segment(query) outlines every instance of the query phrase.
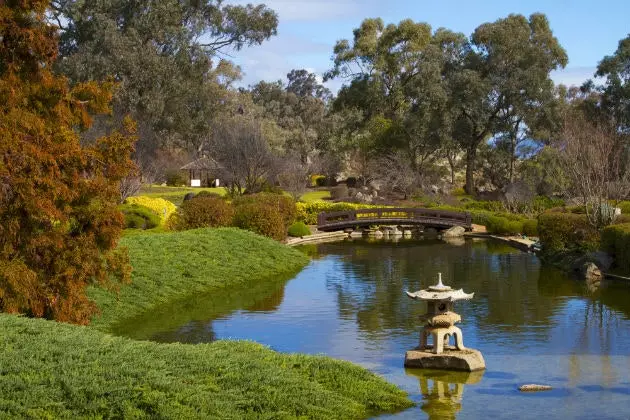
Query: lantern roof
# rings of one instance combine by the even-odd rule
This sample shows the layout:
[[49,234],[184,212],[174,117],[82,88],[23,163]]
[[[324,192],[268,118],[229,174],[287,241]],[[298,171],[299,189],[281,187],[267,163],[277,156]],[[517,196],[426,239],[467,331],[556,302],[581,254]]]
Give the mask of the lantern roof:
[[416,300],[435,301],[448,301],[452,302],[460,300],[468,300],[473,299],[474,293],[466,294],[463,289],[455,290],[449,286],[442,284],[441,273],[438,273],[439,277],[438,280],[438,284],[430,286],[428,289],[425,289],[412,293],[408,291],[406,293],[409,297]]

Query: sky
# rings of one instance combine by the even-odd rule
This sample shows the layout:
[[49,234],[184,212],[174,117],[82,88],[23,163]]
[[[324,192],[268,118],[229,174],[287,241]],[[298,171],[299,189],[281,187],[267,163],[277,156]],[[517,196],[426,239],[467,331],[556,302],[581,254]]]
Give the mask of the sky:
[[[570,85],[580,85],[592,76],[599,61],[605,56],[614,53],[619,41],[630,33],[630,0],[445,0],[439,1],[417,0],[290,0],[235,0],[230,3],[264,3],[279,14],[278,35],[260,46],[251,47],[232,54],[232,60],[241,66],[245,76],[239,85],[246,86],[262,81],[286,80],[286,74],[292,69],[306,69],[320,75],[332,67],[331,59],[335,42],[340,39],[352,39],[352,32],[365,18],[380,17],[387,23],[396,23],[409,17],[415,21],[429,23],[434,30],[443,27],[469,35],[482,23],[491,22],[513,13],[527,15],[540,11],[548,16],[553,33],[567,52],[570,61],[565,69],[551,73],[555,82]],[[334,80],[326,83],[331,90],[336,91],[342,85],[342,80]]]

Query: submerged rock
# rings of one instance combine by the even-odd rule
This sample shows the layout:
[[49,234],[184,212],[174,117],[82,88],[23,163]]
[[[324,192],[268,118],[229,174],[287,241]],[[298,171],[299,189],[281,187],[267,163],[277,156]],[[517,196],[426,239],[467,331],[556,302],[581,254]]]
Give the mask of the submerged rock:
[[452,238],[459,237],[463,236],[465,232],[465,228],[460,226],[454,226],[443,232],[442,235],[443,238]]
[[532,384],[527,384],[519,386],[519,391],[526,392],[527,392],[548,391],[553,389],[552,387],[548,385]]

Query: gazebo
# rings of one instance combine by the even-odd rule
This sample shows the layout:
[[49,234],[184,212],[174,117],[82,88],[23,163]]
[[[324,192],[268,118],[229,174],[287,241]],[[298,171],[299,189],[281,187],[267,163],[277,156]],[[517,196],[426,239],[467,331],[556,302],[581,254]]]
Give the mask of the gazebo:
[[180,170],[189,172],[189,185],[192,187],[203,187],[201,186],[215,187],[219,187],[219,177],[222,172],[223,167],[213,159],[209,157],[201,157],[181,167]]

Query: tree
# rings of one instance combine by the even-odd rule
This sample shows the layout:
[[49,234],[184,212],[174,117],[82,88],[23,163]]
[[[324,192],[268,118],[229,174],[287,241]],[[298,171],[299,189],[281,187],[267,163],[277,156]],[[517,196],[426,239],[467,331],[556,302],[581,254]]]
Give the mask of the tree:
[[61,27],[61,58],[56,67],[74,83],[104,79],[112,75],[118,84],[114,99],[114,119],[109,118],[99,121],[106,131],[129,113],[139,122],[139,139],[137,153],[142,160],[150,160],[158,148],[174,145],[196,151],[203,142],[216,116],[224,111],[224,100],[228,93],[225,89],[240,76],[240,70],[224,58],[226,53],[239,50],[245,46],[258,45],[275,34],[278,22],[275,12],[263,5],[226,5],[223,0],[186,1],[118,0],[79,1],[75,0],[53,0],[50,17]]
[[306,190],[306,187],[308,183],[308,171],[306,165],[304,165],[298,156],[288,154],[282,160],[277,178],[279,186],[285,191],[291,194],[294,200],[298,200]]
[[610,203],[611,199],[616,202],[628,196],[630,192],[630,167],[627,163],[623,151],[624,146],[620,139],[620,135],[615,126],[606,125],[590,121],[580,110],[570,112],[565,118],[561,136],[555,145],[560,163],[561,176],[566,176],[569,180],[567,195],[579,197],[584,205],[589,220],[592,225],[599,228],[611,223],[614,217]]
[[619,41],[618,47],[613,55],[604,57],[598,66],[596,76],[606,78],[605,86],[601,89],[602,93],[601,107],[612,121],[616,124],[621,132],[630,135],[630,35]]
[[260,123],[244,115],[237,115],[222,121],[214,130],[208,146],[213,156],[223,167],[226,173],[228,186],[232,195],[240,195],[245,192],[250,193],[260,192],[265,183],[275,179],[275,172],[278,166],[277,159],[270,149],[268,141],[263,137]]
[[356,109],[363,113],[363,129],[375,124],[387,123],[390,132],[380,136],[374,146],[382,154],[397,149],[404,152],[410,165],[417,170],[427,159],[435,154],[441,140],[438,121],[445,101],[441,80],[445,56],[441,50],[448,45],[447,38],[457,36],[448,31],[438,30],[434,37],[428,24],[404,20],[397,25],[391,24],[386,26],[381,19],[366,19],[354,32],[353,42],[346,40],[337,41],[334,51],[334,67],[326,74],[326,78],[340,77],[350,81],[340,91],[333,108],[338,112],[344,109]]
[[326,103],[330,97],[330,91],[318,82],[315,75],[304,70],[293,70],[287,74],[288,83],[285,89],[282,81],[270,82],[262,81],[251,87],[251,93],[254,103],[263,109],[262,117],[275,122],[283,131],[280,135],[285,139],[282,152],[298,154],[304,165],[314,153],[323,149],[325,139],[323,135],[325,127]]
[[57,54],[56,28],[46,23],[44,16],[48,2],[35,0],[27,2],[0,2],[0,25],[3,29],[0,39],[0,195],[0,310],[76,323],[85,324],[96,310],[95,304],[86,297],[85,288],[96,281],[107,285],[111,274],[117,274],[122,280],[128,280],[130,270],[125,251],[116,247],[123,227],[123,218],[117,207],[119,196],[119,183],[133,168],[129,156],[133,148],[133,123],[126,121],[126,131],[101,138],[89,146],[81,146],[77,130],[88,127],[91,121],[89,112],[107,112],[112,95],[112,84],[81,83],[70,89],[65,78],[53,75],[50,70]]
[[528,19],[520,15],[515,15],[479,26],[471,36],[471,47],[461,66],[450,73],[450,107],[455,113],[453,134],[466,154],[466,193],[474,194],[474,174],[478,148],[482,143],[503,130],[518,134],[520,124],[535,125],[536,110],[553,101],[553,83],[549,76],[551,71],[567,64],[567,55],[554,36],[544,15],[535,13]]

